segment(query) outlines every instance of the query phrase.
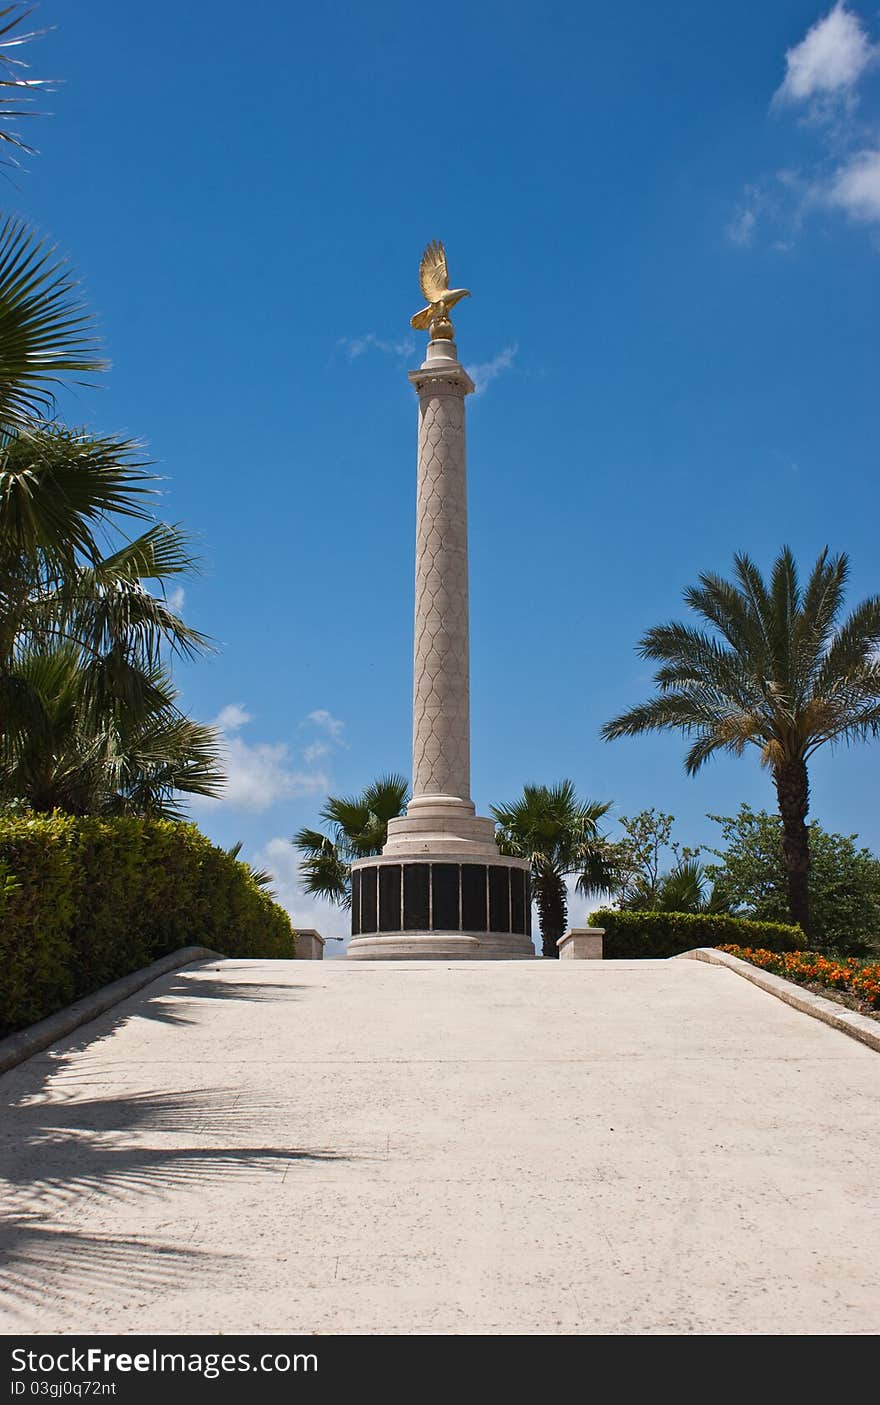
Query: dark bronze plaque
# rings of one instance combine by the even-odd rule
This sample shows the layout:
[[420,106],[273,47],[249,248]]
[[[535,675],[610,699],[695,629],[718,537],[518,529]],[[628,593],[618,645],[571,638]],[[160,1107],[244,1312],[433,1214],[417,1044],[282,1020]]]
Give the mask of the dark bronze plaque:
[[401,869],[399,865],[383,865],[378,868],[379,878],[379,932],[393,932],[401,930]]
[[442,864],[434,863],[432,867],[432,930],[460,930],[459,911],[459,866],[455,864]]
[[377,932],[377,868],[368,868],[360,871],[361,875],[361,932],[365,934]]
[[429,868],[427,864],[407,864],[403,866],[404,926],[405,930],[429,930],[430,919],[429,914]]
[[510,869],[511,889],[511,932],[518,934],[526,934],[527,930],[526,919],[526,874],[524,870]]
[[490,866],[489,871],[489,930],[493,932],[506,933],[511,932],[510,919],[510,892],[509,869],[505,866]]
[[351,933],[353,937],[357,935],[361,932],[360,919],[360,872],[356,870],[352,873],[351,884],[352,903],[351,908]]
[[468,932],[485,932],[487,928],[487,870],[485,865],[463,864],[461,870],[462,930]]

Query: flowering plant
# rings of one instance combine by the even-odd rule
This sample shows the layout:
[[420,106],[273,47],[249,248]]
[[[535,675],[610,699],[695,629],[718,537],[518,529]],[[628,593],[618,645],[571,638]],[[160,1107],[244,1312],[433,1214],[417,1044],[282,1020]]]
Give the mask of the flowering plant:
[[867,962],[853,957],[826,957],[814,952],[804,951],[775,953],[765,949],[745,948],[732,945],[722,945],[717,948],[788,979],[802,983],[816,982],[833,989],[844,991],[865,1001],[871,1008],[880,1009],[880,962],[874,961]]

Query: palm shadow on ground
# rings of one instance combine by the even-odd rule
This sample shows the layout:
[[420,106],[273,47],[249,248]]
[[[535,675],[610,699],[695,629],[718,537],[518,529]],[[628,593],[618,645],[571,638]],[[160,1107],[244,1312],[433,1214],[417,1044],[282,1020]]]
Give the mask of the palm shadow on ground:
[[[296,1205],[282,1189],[299,1167],[363,1157],[362,1151],[300,1144],[295,1083],[268,1101],[237,1087],[132,1090],[119,1081],[119,1069],[100,1055],[109,1036],[136,1018],[177,1026],[195,1024],[195,1009],[216,1001],[295,1002],[305,997],[309,988],[282,981],[221,980],[203,965],[166,976],[47,1050],[0,1077],[0,1097],[5,1105],[0,1141],[0,1177],[6,1209],[0,1228],[0,1288],[8,1312],[16,1318],[41,1296],[58,1297],[59,1303],[81,1301],[99,1289],[142,1302],[207,1276],[223,1255],[187,1247],[185,1240],[212,1211],[212,1188],[234,1182],[245,1204],[256,1182],[270,1176],[276,1181],[282,1215]],[[80,1206],[96,1199],[148,1206],[154,1225],[153,1233],[101,1236],[77,1231]],[[185,1228],[171,1220],[170,1200],[175,1191],[189,1198],[190,1222]],[[156,1210],[169,1201],[169,1223],[155,1223]],[[272,1114],[272,1145],[267,1145],[266,1124]]]

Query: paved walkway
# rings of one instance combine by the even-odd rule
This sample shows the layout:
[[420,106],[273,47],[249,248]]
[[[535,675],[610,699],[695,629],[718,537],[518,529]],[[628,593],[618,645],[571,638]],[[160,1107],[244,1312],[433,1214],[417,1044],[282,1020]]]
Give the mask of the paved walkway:
[[793,1010],[723,967],[680,961],[625,963],[349,964],[226,961],[169,975],[50,1050],[0,1078],[4,1219],[0,1230],[2,1331],[440,1334],[874,1333],[880,1330],[880,1054]]

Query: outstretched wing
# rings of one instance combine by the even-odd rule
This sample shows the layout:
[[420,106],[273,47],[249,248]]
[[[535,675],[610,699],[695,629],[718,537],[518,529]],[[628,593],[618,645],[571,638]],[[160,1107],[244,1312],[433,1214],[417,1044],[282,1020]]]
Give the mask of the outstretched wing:
[[420,283],[423,294],[427,302],[432,304],[441,301],[449,286],[447,265],[444,247],[441,241],[432,241],[428,245],[422,257],[420,268]]
[[431,306],[421,310],[411,318],[411,325],[414,329],[421,330],[428,330],[433,316]]

